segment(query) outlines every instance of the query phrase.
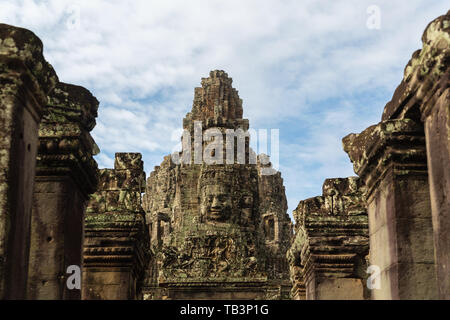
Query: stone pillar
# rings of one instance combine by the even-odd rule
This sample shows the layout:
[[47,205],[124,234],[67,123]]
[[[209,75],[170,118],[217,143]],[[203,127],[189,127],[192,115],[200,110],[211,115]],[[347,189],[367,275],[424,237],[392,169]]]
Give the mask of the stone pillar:
[[432,299],[437,298],[436,278],[434,258],[432,222],[427,170],[425,139],[422,125],[410,119],[387,120],[368,128],[360,134],[351,134],[343,139],[344,148],[353,163],[355,171],[365,183],[367,190],[367,198],[369,221],[370,247],[370,264],[380,267],[381,288],[372,290],[372,299]]
[[[447,14],[436,19],[426,29],[423,38],[423,48],[416,58],[409,71],[409,75],[412,80],[422,80],[411,83],[415,88],[416,93],[415,97],[420,105],[421,119],[424,123],[427,151],[427,157],[434,236],[434,240],[436,256],[437,278],[438,290],[440,299],[450,299],[450,176],[450,92],[449,84],[450,66],[450,60],[450,10]],[[423,73],[424,69],[429,71],[424,80]],[[431,70],[423,66],[432,66]]]
[[123,300],[140,298],[140,294],[144,271],[148,264],[149,244],[149,236],[145,221],[145,214],[141,206],[141,194],[145,188],[145,175],[140,153],[116,153],[114,169],[101,169],[99,186],[96,193],[92,195],[88,207],[85,223],[84,256],[82,294],[82,299],[87,300],[101,299],[110,300]]
[[0,129],[1,133],[0,144],[0,299],[24,299],[26,293],[32,200],[36,158],[38,142],[38,128],[47,100],[46,96],[52,89],[58,80],[53,68],[45,60],[42,53],[43,49],[42,42],[30,31],[0,23]]
[[450,90],[447,82],[447,87],[441,94],[437,95],[436,100],[430,103],[423,114],[427,149],[427,159],[432,213],[434,233],[434,240],[436,255],[437,278],[439,298],[450,300]]
[[349,178],[326,179],[323,186],[323,196],[311,198],[300,202],[294,213],[296,221],[296,236],[288,255],[291,268],[291,276],[293,283],[292,298],[300,300],[360,300],[369,298],[365,285],[366,259],[369,250],[368,229],[368,222],[361,182],[356,176]]
[[81,87],[63,83],[59,83],[49,96],[48,103],[39,131],[39,142],[32,214],[30,255],[27,290],[27,299],[81,299],[81,291],[76,289],[69,290],[66,283],[67,277],[71,275],[66,273],[68,266],[75,265],[81,268],[82,264],[82,250],[84,217],[88,196],[96,190],[98,174],[97,164],[93,158],[93,153],[97,153],[98,149],[89,133],[95,125],[95,119],[97,115],[98,101],[89,91]]

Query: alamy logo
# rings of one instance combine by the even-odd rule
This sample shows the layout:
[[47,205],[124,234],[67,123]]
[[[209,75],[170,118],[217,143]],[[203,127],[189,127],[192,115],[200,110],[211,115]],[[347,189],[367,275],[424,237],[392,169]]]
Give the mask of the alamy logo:
[[[271,175],[277,172],[279,165],[279,129],[270,129],[270,161],[268,155],[268,129],[250,129],[246,131],[242,129],[226,129],[223,131],[215,127],[203,130],[202,125],[202,121],[194,121],[194,137],[192,138],[190,131],[185,129],[182,134],[181,142],[176,145],[171,156],[172,161],[176,164],[200,164],[204,163],[208,165],[221,164],[257,164],[257,153],[261,154],[259,160],[262,165],[266,165],[271,164],[271,168],[262,166],[261,171],[261,175]],[[178,134],[173,134],[172,140],[179,136]],[[251,147],[247,151],[247,145]]]
[[370,265],[367,269],[366,273],[370,274],[370,275],[367,280],[367,288],[371,290],[376,289],[381,289],[381,282],[380,278],[381,270],[379,266],[375,265]]
[[373,30],[377,30],[381,29],[381,10],[379,6],[375,5],[372,5],[368,7],[366,11],[369,16],[366,22],[366,25],[368,29]]
[[69,30],[77,30],[80,28],[81,20],[81,8],[77,5],[70,5],[66,10],[67,17],[66,26]]
[[77,265],[71,265],[67,267],[66,273],[71,275],[67,278],[66,285],[69,290],[73,290],[75,289],[80,290],[81,288],[81,270],[79,266]]

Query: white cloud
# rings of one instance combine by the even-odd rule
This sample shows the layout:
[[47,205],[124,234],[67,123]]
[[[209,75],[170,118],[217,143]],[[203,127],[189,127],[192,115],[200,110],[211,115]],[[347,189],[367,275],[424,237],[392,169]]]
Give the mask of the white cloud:
[[[348,133],[360,131],[381,117],[382,109],[402,77],[403,68],[414,50],[420,48],[420,37],[429,21],[449,10],[444,2],[419,0],[387,1],[284,0],[209,1],[87,0],[83,1],[55,0],[40,1],[24,0],[3,0],[0,4],[0,21],[31,29],[43,40],[46,57],[54,66],[61,80],[85,86],[93,92],[100,101],[98,124],[92,133],[103,153],[97,157],[101,165],[111,166],[114,151],[143,152],[147,171],[162,160],[162,155],[170,153],[174,144],[170,139],[172,131],[180,127],[184,116],[191,108],[194,88],[213,69],[224,69],[231,76],[244,101],[244,114],[255,128],[280,128],[281,142],[297,150],[292,158],[280,159],[291,211],[300,199],[320,192],[323,178],[351,174],[351,165],[341,149],[340,139]],[[373,4],[379,5],[381,12],[381,30],[366,29],[367,7]],[[75,9],[79,9],[79,28],[68,28],[66,24],[77,18]]]

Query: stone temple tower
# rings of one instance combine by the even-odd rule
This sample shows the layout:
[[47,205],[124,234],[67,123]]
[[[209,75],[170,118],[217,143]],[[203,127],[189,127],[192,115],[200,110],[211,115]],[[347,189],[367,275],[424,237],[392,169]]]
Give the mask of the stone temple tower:
[[166,156],[161,165],[156,167],[148,179],[143,204],[150,234],[152,257],[144,285],[143,293],[145,299],[289,299],[290,284],[286,252],[290,244],[292,233],[292,224],[287,212],[287,205],[283,183],[280,173],[272,168],[265,155],[257,156],[249,146],[249,121],[243,118],[242,102],[232,84],[232,79],[223,71],[210,71],[210,78],[202,78],[202,87],[196,88],[192,109],[183,120],[182,152]]

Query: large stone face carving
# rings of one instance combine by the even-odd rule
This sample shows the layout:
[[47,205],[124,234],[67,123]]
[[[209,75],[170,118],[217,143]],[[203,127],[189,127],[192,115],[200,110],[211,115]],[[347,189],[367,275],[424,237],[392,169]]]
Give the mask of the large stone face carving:
[[217,221],[221,222],[226,221],[230,218],[232,207],[230,192],[230,188],[228,188],[224,185],[219,183],[218,184],[208,185],[201,187],[200,196],[201,220],[210,221]]
[[[385,107],[381,122],[357,134],[350,134],[342,141],[359,177],[328,179],[324,182],[322,195],[301,201],[294,212],[296,233],[293,238],[281,173],[273,169],[266,155],[258,155],[250,148],[249,121],[243,118],[242,101],[225,71],[215,70],[196,88],[192,109],[183,120],[182,152],[164,158],[151,174],[146,184],[141,154],[135,153],[116,153],[114,169],[98,169],[93,157],[98,151],[90,132],[95,125],[98,102],[85,88],[59,82],[51,65],[43,57],[41,40],[27,30],[0,23],[0,299],[80,299],[80,291],[68,291],[66,266],[83,264],[82,299],[288,299],[290,289],[294,299],[386,299],[450,299],[450,203],[449,199],[450,183],[450,12],[429,23],[422,38],[423,48],[415,52],[404,71],[404,78]],[[372,290],[366,281],[368,265],[379,269],[379,289]],[[93,191],[84,217],[87,196]]]
[[[175,164],[169,156],[150,174],[144,199],[144,205],[152,239],[152,250],[156,253],[148,271],[146,295],[149,299],[165,298],[175,299],[208,298],[212,299],[231,298],[253,299],[258,298],[287,298],[290,287],[285,253],[291,236],[291,223],[286,211],[287,207],[280,173],[265,177],[261,172],[263,167],[249,148],[249,139],[244,137],[243,144],[234,149],[242,148],[247,163],[237,163],[238,153],[231,157],[231,149],[224,148],[222,144],[211,145],[218,141],[194,140],[195,134],[202,136],[208,129],[215,128],[216,138],[226,143],[226,130],[248,130],[248,120],[242,118],[242,101],[231,86],[231,79],[222,71],[212,71],[209,78],[202,79],[202,88],[196,88],[193,108],[183,121],[183,126],[190,135],[183,135],[184,154],[180,157],[191,161]],[[264,216],[271,216],[273,223],[272,237],[267,238],[264,232]],[[199,155],[216,157],[209,163],[205,160],[197,162]],[[227,156],[237,161],[226,163]],[[248,163],[252,155],[255,160],[253,164]],[[223,164],[217,163],[223,158]]]

